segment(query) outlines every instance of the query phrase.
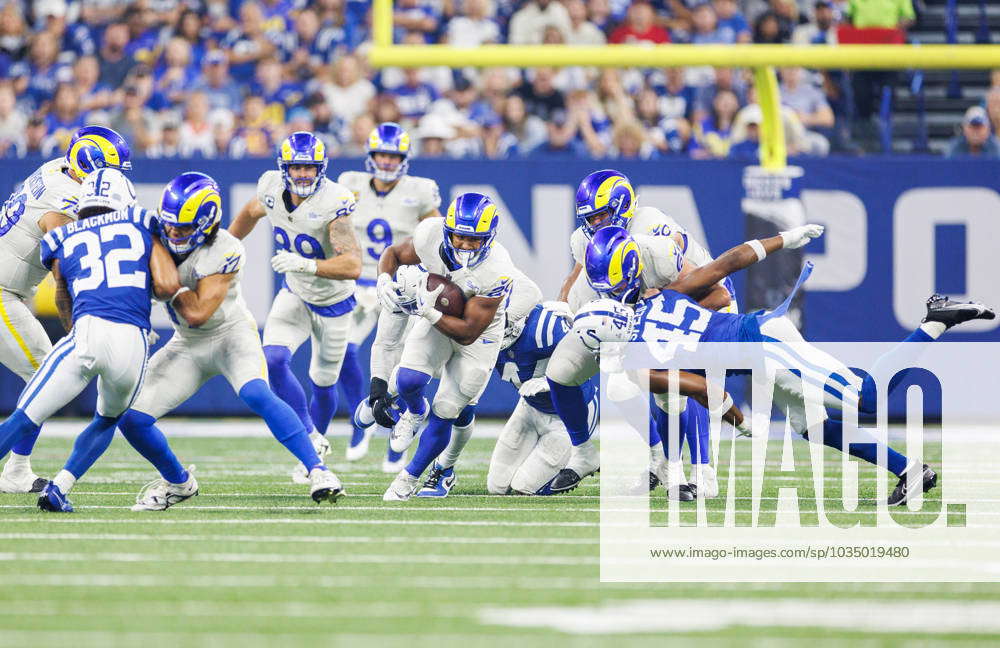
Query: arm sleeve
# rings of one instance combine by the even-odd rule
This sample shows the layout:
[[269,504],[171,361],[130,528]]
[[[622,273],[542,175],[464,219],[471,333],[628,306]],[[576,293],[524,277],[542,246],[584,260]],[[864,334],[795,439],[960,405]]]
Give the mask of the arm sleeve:
[[51,268],[52,263],[56,256],[59,247],[59,243],[54,234],[55,230],[52,230],[43,237],[40,244],[40,259],[43,266],[47,268]]

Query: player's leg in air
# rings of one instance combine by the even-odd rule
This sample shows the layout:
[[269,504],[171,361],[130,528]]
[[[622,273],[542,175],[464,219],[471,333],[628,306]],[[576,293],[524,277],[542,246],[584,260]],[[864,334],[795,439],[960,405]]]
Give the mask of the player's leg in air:
[[454,422],[448,444],[433,462],[427,478],[420,490],[415,494],[419,497],[447,497],[458,481],[458,477],[454,467],[472,435],[474,428],[476,404],[470,404],[464,408]]

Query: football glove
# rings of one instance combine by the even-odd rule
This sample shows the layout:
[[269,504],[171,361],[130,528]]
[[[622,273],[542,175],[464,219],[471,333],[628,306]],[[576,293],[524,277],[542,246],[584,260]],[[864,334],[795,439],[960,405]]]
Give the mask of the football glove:
[[443,314],[435,308],[438,297],[444,289],[445,285],[441,284],[433,290],[427,290],[426,279],[419,287],[416,294],[416,301],[412,309],[411,314],[423,317],[433,324],[437,322]]
[[282,273],[300,273],[304,274],[315,275],[317,268],[317,262],[313,259],[307,259],[297,254],[283,250],[276,253],[271,260],[271,265],[275,272]]
[[391,312],[401,312],[400,302],[404,300],[404,296],[398,283],[394,281],[388,273],[382,273],[377,277],[376,292],[379,301],[383,308]]
[[788,249],[796,249],[804,246],[811,240],[820,237],[824,231],[824,226],[816,224],[808,224],[785,231],[779,233],[783,241],[783,248]]

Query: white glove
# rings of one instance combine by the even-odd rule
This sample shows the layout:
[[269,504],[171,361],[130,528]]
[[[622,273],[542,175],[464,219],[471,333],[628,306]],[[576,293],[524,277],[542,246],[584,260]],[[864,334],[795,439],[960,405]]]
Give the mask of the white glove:
[[573,317],[573,311],[567,302],[552,300],[554,301],[546,301],[542,302],[542,306],[549,309],[558,314],[572,321]]
[[379,301],[383,308],[391,312],[400,312],[401,291],[399,286],[388,273],[382,273],[377,277],[376,292]]
[[271,260],[271,265],[275,272],[282,273],[289,273],[289,272],[315,275],[317,268],[317,262],[313,259],[307,259],[297,254],[283,250],[276,253]]
[[159,340],[160,336],[155,330],[151,328],[148,331],[146,335],[148,345],[151,347]]
[[788,249],[796,249],[804,246],[811,240],[820,237],[824,231],[824,226],[816,224],[808,224],[785,231],[779,233],[783,241],[783,248]]
[[607,394],[609,398],[612,402],[622,402],[627,401],[642,395],[642,391],[636,384],[631,381],[626,373],[614,373],[609,376],[606,384]]
[[435,308],[437,299],[444,289],[443,283],[433,290],[427,290],[426,281],[424,281],[417,290],[416,303],[412,310],[412,314],[423,317],[434,324],[441,318],[443,314]]
[[547,380],[544,376],[542,377],[532,378],[522,384],[518,391],[519,395],[525,397],[534,396],[549,390],[549,385]]

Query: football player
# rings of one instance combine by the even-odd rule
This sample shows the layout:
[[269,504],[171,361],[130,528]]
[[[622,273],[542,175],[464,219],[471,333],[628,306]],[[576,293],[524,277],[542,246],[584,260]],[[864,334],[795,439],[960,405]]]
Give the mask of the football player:
[[[166,305],[176,333],[151,358],[144,387],[130,410],[122,418],[120,426],[125,435],[163,474],[170,469],[162,456],[163,434],[155,428],[155,421],[184,402],[209,378],[222,374],[243,402],[265,421],[275,438],[307,468],[312,498],[317,502],[334,501],[344,494],[340,480],[322,463],[299,416],[268,388],[266,362],[256,324],[241,295],[240,284],[245,254],[241,241],[220,226],[222,203],[218,187],[214,180],[203,173],[187,172],[173,179],[163,191],[158,214],[164,243],[178,266],[181,288]],[[133,510],[164,510],[181,494],[181,484],[170,478],[165,491],[141,494]],[[136,439],[148,445],[139,448]]]
[[[74,134],[64,157],[47,161],[18,186],[0,209],[0,363],[26,381],[30,379],[52,348],[49,338],[26,303],[49,271],[40,261],[40,241],[46,233],[75,219],[74,211],[82,182],[92,171],[105,168],[127,170],[131,168],[129,147],[116,131],[98,126],[85,126]],[[39,492],[46,482],[32,473],[29,456],[38,437],[29,435],[16,443],[0,477],[0,492],[12,493]]]
[[[445,315],[434,306],[445,284],[429,291],[425,283],[417,288],[411,314],[419,316],[406,340],[394,382],[406,409],[390,434],[390,446],[399,453],[407,448],[426,421],[427,426],[412,460],[396,477],[383,496],[384,501],[406,501],[418,487],[418,478],[448,443],[452,426],[469,404],[476,401],[487,384],[498,355],[504,327],[504,307],[513,283],[512,274],[513,262],[505,248],[494,241],[499,223],[496,205],[484,195],[470,192],[459,195],[450,205],[445,218],[433,218],[422,221],[415,230],[412,238],[388,247],[379,260],[377,287],[380,301],[388,311],[402,304],[400,287],[393,278],[401,265],[420,265],[429,272],[450,276],[451,281],[461,288],[467,299],[462,318]],[[441,381],[431,406],[424,397],[424,390],[431,378],[440,371]]]
[[[338,183],[354,192],[358,206],[353,217],[356,232],[362,247],[362,271],[356,292],[358,304],[352,315],[354,325],[349,338],[343,369],[345,380],[340,382],[352,411],[364,398],[364,375],[358,360],[358,348],[368,339],[376,325],[381,308],[375,290],[378,259],[388,246],[411,237],[418,222],[439,215],[440,195],[436,182],[432,179],[408,175],[411,142],[408,133],[396,123],[384,122],[369,134],[365,164],[366,172],[344,171],[338,178]],[[365,457],[374,427],[366,428],[356,425],[346,452],[347,461],[355,461]],[[402,455],[388,448],[382,471],[396,474],[402,467]],[[372,370],[372,390],[379,394],[389,386]]]
[[[777,373],[773,403],[787,412],[790,425],[802,435],[808,433],[804,398],[809,397],[803,383],[820,387],[824,407],[839,411],[846,403],[864,413],[873,413],[876,400],[875,384],[870,376],[862,379],[832,356],[808,344],[785,314],[797,290],[812,268],[808,265],[792,293],[776,310],[748,315],[727,314],[704,309],[691,298],[723,278],[750,265],[783,248],[796,249],[822,234],[823,226],[805,225],[766,239],[752,240],[735,247],[714,261],[672,282],[668,289],[647,291],[642,278],[643,257],[636,242],[622,228],[607,228],[596,234],[586,250],[586,273],[593,288],[605,297],[584,307],[574,323],[576,345],[577,371],[588,377],[597,371],[597,362],[584,340],[617,342],[638,341],[684,344],[687,348],[699,342],[760,342],[763,346],[766,370]],[[888,470],[899,478],[888,500],[888,505],[904,505],[920,487],[925,492],[936,485],[938,475],[925,464],[921,465],[873,439],[848,443],[848,453],[876,465],[879,453],[886,453]],[[954,302],[935,294],[927,302],[927,314],[922,324],[903,342],[927,342],[935,340],[949,328],[970,320],[995,318],[994,312],[982,304]],[[823,423],[823,443],[844,452],[843,421],[828,414]],[[624,324],[619,334],[617,327],[603,325],[610,320]],[[797,358],[790,355],[787,346],[793,344]],[[558,378],[565,380],[579,379],[565,374]],[[905,353],[905,343],[896,348]]]
[[[134,205],[136,195],[131,183],[116,169],[104,168],[88,175],[80,188],[77,221],[52,229],[41,240],[40,263],[52,271],[57,287],[57,308],[68,334],[58,342],[24,390],[14,413],[0,428],[0,456],[5,454],[15,440],[37,435],[41,424],[79,393],[97,376],[98,402],[94,418],[77,439],[72,453],[64,468],[44,487],[37,504],[43,511],[73,512],[67,493],[111,443],[119,417],[129,408],[142,384],[147,358],[151,291],[159,298],[170,298],[179,287],[177,271],[167,252],[155,238],[152,214]],[[185,477],[187,488],[198,489],[192,476]]]
[[[259,179],[256,197],[245,204],[228,231],[240,240],[246,237],[262,217],[267,216],[272,227],[277,251],[271,261],[274,271],[284,274],[284,285],[275,298],[264,327],[263,342],[271,386],[274,392],[293,408],[310,434],[313,444],[321,458],[329,453],[330,447],[325,435],[337,408],[337,385],[352,326],[352,312],[355,307],[355,280],[361,275],[362,257],[351,219],[357,202],[350,190],[326,178],[327,159],[324,143],[308,132],[294,132],[280,145],[277,170],[267,171]],[[292,355],[307,338],[311,341],[310,377],[312,397],[308,406],[303,388],[290,367]],[[308,483],[308,474],[304,466],[298,465],[292,475],[296,483]]]

